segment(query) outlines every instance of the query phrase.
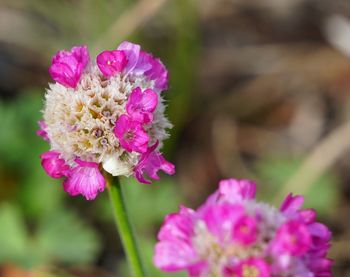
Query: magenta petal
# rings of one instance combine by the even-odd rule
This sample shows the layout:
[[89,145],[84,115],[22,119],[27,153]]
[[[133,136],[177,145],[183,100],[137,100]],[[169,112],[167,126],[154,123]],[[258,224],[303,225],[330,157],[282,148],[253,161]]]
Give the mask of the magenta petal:
[[149,138],[148,134],[144,131],[140,122],[134,120],[126,115],[121,115],[118,119],[115,125],[114,133],[119,140],[120,145],[127,151],[130,152],[135,151],[140,153],[144,153],[147,151]]
[[281,254],[286,253],[296,256],[301,255],[308,251],[311,245],[311,238],[307,225],[295,220],[291,220],[281,225],[277,232],[277,235],[274,242],[274,247],[277,254]]
[[314,222],[315,222],[316,218],[316,211],[312,209],[304,209],[300,211],[299,210],[299,214],[305,224],[310,224]]
[[160,60],[160,59],[155,58],[150,54],[146,52],[142,51],[141,51],[139,56],[139,60],[134,70],[133,71],[139,74],[145,74],[150,80],[154,80],[155,82],[155,88],[158,90],[162,91],[167,89],[168,87],[168,72],[163,64]]
[[116,50],[112,50],[114,51],[104,51],[97,56],[96,61],[99,68],[103,75],[107,77],[113,76],[118,73],[123,71],[125,68],[127,64],[127,59],[125,54],[124,51]]
[[163,224],[158,234],[158,240],[162,241],[163,240],[173,241],[174,240],[181,240],[185,241],[189,243],[194,231],[193,229],[194,219],[194,211],[188,208],[181,206],[179,213],[171,214],[167,215]]
[[227,237],[231,235],[233,227],[238,219],[243,215],[244,211],[243,206],[239,205],[225,204],[221,204],[223,205],[208,207],[203,215],[203,219],[209,231],[215,236],[220,239],[222,243]]
[[60,158],[60,153],[56,151],[49,151],[44,153],[40,156],[41,160],[41,164],[45,171],[50,177],[55,178],[60,178],[66,176],[67,176],[68,172],[70,168],[65,162],[64,160]]
[[140,49],[141,49],[140,45],[134,44],[127,41],[124,41],[119,45],[117,49],[119,50],[123,50],[126,56],[128,62],[125,68],[126,74],[127,74],[134,69],[137,64],[139,57],[140,53]]
[[95,199],[98,193],[104,191],[106,184],[106,182],[103,176],[100,172],[97,163],[85,162],[80,160],[76,160],[77,166],[70,170],[67,179],[63,183],[64,190],[72,196],[76,196],[80,194],[84,196],[87,200],[91,200]]
[[155,250],[155,254],[153,259],[156,266],[161,269],[168,272],[172,272],[188,268],[197,263],[199,258],[198,257],[192,246],[185,242],[181,240],[173,241],[161,241],[156,244]]
[[37,135],[42,137],[45,141],[49,141],[48,135],[45,129],[47,128],[46,124],[44,120],[39,120],[41,121],[38,121],[39,128],[40,128],[36,133]]
[[255,182],[249,180],[227,179],[225,180],[221,180],[219,183],[219,196],[221,200],[225,202],[225,201],[234,203],[238,200],[249,199],[254,199],[255,197],[256,190],[256,186]]
[[301,196],[293,196],[291,193],[287,195],[280,208],[280,212],[281,211],[284,213],[294,213],[298,211],[302,206],[304,201],[304,198]]
[[243,245],[249,245],[255,242],[257,237],[258,232],[257,227],[257,222],[255,218],[244,214],[235,222],[233,229],[232,235],[232,239],[238,242]]
[[145,75],[149,77],[150,79],[155,80],[155,87],[160,90],[163,91],[167,89],[168,87],[168,72],[162,62],[158,59],[153,59],[152,64],[152,68],[149,70],[145,72]]
[[165,160],[163,156],[159,152],[155,151],[158,145],[158,142],[153,145],[153,146],[149,147],[147,151],[143,153],[138,163],[134,169],[136,179],[142,183],[148,184],[152,183],[143,176],[146,174],[150,177],[155,180],[159,180],[158,171],[161,170],[170,175],[175,174],[175,166],[171,163]]
[[150,123],[153,119],[153,113],[157,107],[158,101],[158,95],[152,89],[147,89],[143,92],[138,86],[137,88],[133,90],[129,97],[126,107],[128,113],[133,119],[142,123]]
[[76,46],[71,49],[71,51],[60,51],[54,56],[52,60],[52,64],[49,69],[49,72],[52,78],[57,82],[67,87],[75,88],[80,79],[83,72],[85,68],[89,61],[89,54],[86,46]]

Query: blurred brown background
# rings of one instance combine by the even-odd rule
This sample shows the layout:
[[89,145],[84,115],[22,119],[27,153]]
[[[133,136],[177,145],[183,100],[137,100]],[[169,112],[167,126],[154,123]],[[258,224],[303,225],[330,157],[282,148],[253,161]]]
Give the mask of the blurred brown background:
[[164,151],[168,159],[176,163],[177,174],[170,178],[163,176],[162,181],[150,186],[138,185],[126,179],[129,201],[151,277],[166,276],[152,267],[151,258],[155,235],[165,214],[174,211],[181,202],[195,209],[215,188],[221,177],[251,178],[257,181],[260,199],[278,204],[289,191],[306,195],[305,206],[317,208],[320,220],[330,226],[334,234],[331,256],[335,261],[334,276],[350,276],[350,47],[350,2],[346,0],[116,0],[0,0],[0,115],[2,128],[0,134],[0,277],[31,276],[127,276],[124,259],[110,213],[106,195],[101,195],[94,203],[69,197],[63,193],[60,184],[48,178],[40,167],[39,154],[49,147],[35,135],[45,90],[50,79],[47,71],[51,56],[58,50],[80,44],[88,44],[92,57],[104,49],[112,49],[125,39],[141,44],[146,49],[162,59],[170,71],[170,88],[166,95],[168,102],[168,115],[174,125]]

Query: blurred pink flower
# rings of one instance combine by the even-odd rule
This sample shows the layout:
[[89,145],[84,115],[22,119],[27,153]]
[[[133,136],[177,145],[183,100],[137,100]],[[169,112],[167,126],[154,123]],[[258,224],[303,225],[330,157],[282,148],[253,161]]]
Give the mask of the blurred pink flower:
[[231,277],[229,276],[242,277],[270,277],[270,267],[266,261],[264,259],[251,257],[245,260],[240,261],[237,265],[233,266],[227,266],[224,270],[224,276]]
[[49,69],[49,72],[52,78],[57,82],[67,87],[75,88],[77,85],[85,68],[89,61],[89,55],[88,51],[87,46],[75,46],[69,51],[64,50],[59,52],[54,56],[52,60],[52,64]]
[[257,234],[258,230],[257,229],[257,222],[255,218],[244,214],[237,220],[233,227],[232,237],[233,239],[234,240],[244,245],[249,245],[255,242],[256,242]]
[[308,209],[302,211],[301,206],[303,201],[303,197],[289,195],[283,203],[280,211],[264,203],[257,202],[254,198],[256,189],[255,183],[247,180],[238,180],[230,179],[221,181],[218,190],[214,192],[204,204],[195,211],[181,206],[180,212],[167,216],[158,234],[158,242],[155,248],[154,261],[155,265],[164,271],[171,272],[182,270],[187,270],[189,276],[195,277],[216,276],[261,276],[265,277],[290,276],[331,276],[331,269],[332,261],[326,257],[330,244],[331,233],[326,226],[315,221],[315,211]]
[[290,220],[285,223],[278,228],[277,234],[272,244],[272,248],[276,255],[283,254],[285,253],[297,256],[306,253],[309,249],[311,245],[311,237],[307,228],[306,225],[299,221],[295,220]]

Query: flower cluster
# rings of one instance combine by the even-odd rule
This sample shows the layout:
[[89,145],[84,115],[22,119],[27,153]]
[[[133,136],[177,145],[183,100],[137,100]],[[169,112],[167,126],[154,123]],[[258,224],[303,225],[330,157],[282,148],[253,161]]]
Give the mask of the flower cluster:
[[195,277],[213,276],[240,277],[294,276],[301,277],[326,277],[331,276],[331,267],[332,261],[326,257],[330,244],[331,233],[326,226],[316,221],[316,212],[311,209],[302,209],[303,197],[299,196],[288,195],[279,210],[264,203],[255,201],[256,184],[252,181],[229,179],[220,181],[218,190],[196,211],[182,206],[178,213],[168,215],[158,235],[159,241],[155,248],[154,261],[157,267],[168,272],[187,270],[190,276]]
[[73,196],[81,194],[88,200],[95,198],[99,191],[103,191],[106,185],[101,169],[115,176],[127,176],[134,175],[141,183],[152,183],[145,175],[153,179],[159,179],[157,174],[160,169],[169,174],[174,174],[174,165],[166,161],[159,151],[163,142],[168,136],[166,130],[172,126],[164,115],[165,107],[162,92],[167,89],[168,75],[166,68],[161,61],[150,54],[141,50],[140,46],[129,42],[123,42],[115,50],[102,52],[96,57],[96,61],[91,61],[86,46],[77,46],[68,51],[59,51],[53,58],[49,72],[55,83],[49,85],[46,95],[46,99],[43,114],[43,120],[39,122],[40,130],[36,133],[50,143],[51,150],[41,155],[42,165],[48,175],[54,178],[64,178],[63,186],[66,192]]

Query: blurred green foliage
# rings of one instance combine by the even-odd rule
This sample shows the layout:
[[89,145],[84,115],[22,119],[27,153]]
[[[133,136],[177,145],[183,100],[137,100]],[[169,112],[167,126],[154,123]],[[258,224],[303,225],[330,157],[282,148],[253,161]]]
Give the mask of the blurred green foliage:
[[[268,159],[264,159],[259,162],[257,166],[257,173],[258,183],[261,183],[261,189],[258,189],[258,193],[261,193],[261,199],[273,201],[275,196],[276,195],[270,192],[278,192],[281,188],[292,176],[300,167],[302,164],[303,158],[296,159],[294,158],[272,158]],[[337,187],[338,181],[335,175],[331,173],[327,173],[322,176],[311,185],[304,195],[305,200],[304,207],[316,209],[320,216],[329,216],[336,211],[338,195]]]

